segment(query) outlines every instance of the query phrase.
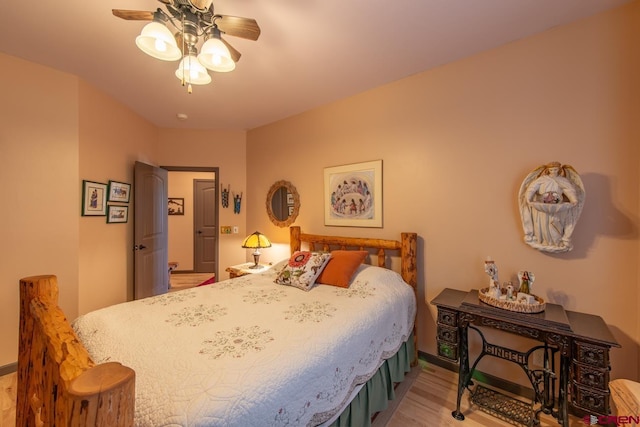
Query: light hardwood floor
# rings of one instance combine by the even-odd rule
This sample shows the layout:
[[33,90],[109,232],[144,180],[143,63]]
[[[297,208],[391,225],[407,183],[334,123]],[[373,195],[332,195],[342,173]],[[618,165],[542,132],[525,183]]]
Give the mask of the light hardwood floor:
[[[469,404],[468,391],[462,398],[461,410],[465,416],[465,421],[459,421],[450,416],[456,404],[458,372],[453,372],[435,365],[423,363],[417,376],[404,396],[399,402],[397,407],[386,424],[387,427],[418,427],[445,426],[468,427],[487,426],[491,427],[510,426],[513,425],[498,419]],[[543,427],[559,425],[553,417],[543,414],[540,418],[540,426]],[[585,425],[581,419],[571,416],[569,422],[569,427],[577,427]]]
[[15,424],[16,396],[17,388],[17,377],[16,373],[13,373],[0,377],[0,427],[13,427]]
[[[434,365],[422,363],[420,367],[415,368],[413,376],[399,386],[398,394],[400,398],[390,404],[387,410],[379,414],[374,422],[374,427],[429,427],[440,426],[473,427],[483,426],[492,427],[510,426],[510,424],[495,418],[476,408],[471,408],[468,402],[468,395],[463,396],[461,409],[467,419],[463,421],[456,421],[450,414],[455,407],[457,380],[457,373],[445,369]],[[0,377],[0,427],[13,427],[15,422],[16,373]],[[540,427],[557,426],[558,424],[551,416],[542,415]],[[569,427],[585,426],[582,420],[571,416]],[[406,391],[402,390],[404,384]]]

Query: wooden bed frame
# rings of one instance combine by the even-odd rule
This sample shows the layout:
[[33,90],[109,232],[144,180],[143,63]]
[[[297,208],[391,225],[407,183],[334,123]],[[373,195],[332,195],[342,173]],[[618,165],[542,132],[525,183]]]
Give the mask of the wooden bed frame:
[[[45,275],[20,279],[20,318],[16,426],[57,426],[76,427],[93,426],[126,427],[134,425],[135,386],[135,371],[114,361],[96,365],[78,338],[58,305],[58,289],[56,275]],[[329,250],[333,247],[343,249],[377,249],[377,266],[387,267],[387,251],[398,251],[401,259],[401,276],[416,291],[417,281],[416,253],[417,233],[402,233],[400,241],[391,240],[314,235],[301,233],[299,227],[290,227],[291,251],[300,250],[303,242],[307,244],[310,250]],[[414,345],[417,336],[414,329]]]

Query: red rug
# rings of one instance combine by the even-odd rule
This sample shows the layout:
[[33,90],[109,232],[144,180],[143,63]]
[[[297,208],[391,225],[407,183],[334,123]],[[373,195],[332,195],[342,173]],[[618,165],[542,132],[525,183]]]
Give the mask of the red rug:
[[202,286],[211,284],[215,283],[215,276],[212,277],[197,285],[198,286]]

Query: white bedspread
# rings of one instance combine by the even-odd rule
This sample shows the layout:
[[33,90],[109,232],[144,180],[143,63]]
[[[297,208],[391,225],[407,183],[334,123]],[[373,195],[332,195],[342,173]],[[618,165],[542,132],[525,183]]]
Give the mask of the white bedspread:
[[320,284],[308,292],[274,283],[276,271],[246,276],[213,284],[112,306],[82,316],[73,323],[74,328],[96,362],[117,361],[136,370],[136,426],[300,426],[321,424],[343,408],[352,389],[370,378],[384,360],[396,352],[412,331],[416,307],[413,291],[396,272],[369,266],[361,266],[349,290]]

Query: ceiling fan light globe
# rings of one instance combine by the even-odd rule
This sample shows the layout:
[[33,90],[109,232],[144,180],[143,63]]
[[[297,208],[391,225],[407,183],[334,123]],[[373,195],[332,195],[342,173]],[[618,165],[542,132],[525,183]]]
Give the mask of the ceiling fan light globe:
[[142,30],[140,34],[136,39],[136,45],[145,53],[157,59],[168,61],[175,61],[181,58],[182,54],[178,47],[175,39],[167,27],[160,23],[154,21],[146,25]]
[[199,85],[209,84],[212,80],[206,69],[198,60],[194,55],[188,55],[183,58],[178,67],[175,74],[178,79],[182,81],[184,76],[184,82]]
[[155,50],[161,52],[165,52],[168,50],[167,43],[160,39],[156,39],[155,42]]
[[235,63],[231,58],[230,52],[221,40],[215,37],[212,37],[205,41],[198,56],[199,61],[207,68],[213,71],[220,72],[227,72],[235,70]]

